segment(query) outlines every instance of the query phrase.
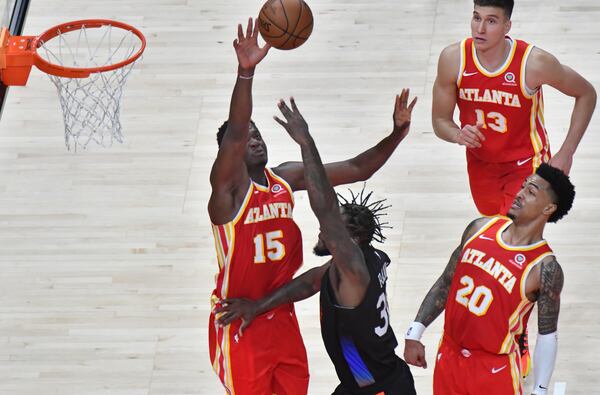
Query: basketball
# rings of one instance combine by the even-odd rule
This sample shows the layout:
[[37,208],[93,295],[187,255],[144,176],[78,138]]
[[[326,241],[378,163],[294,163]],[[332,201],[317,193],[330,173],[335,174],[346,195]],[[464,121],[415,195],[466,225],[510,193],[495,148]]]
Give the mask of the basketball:
[[268,0],[263,6],[259,14],[259,30],[263,39],[274,47],[283,50],[293,49],[303,44],[309,37],[313,28],[313,19],[312,12],[307,4],[302,0]]

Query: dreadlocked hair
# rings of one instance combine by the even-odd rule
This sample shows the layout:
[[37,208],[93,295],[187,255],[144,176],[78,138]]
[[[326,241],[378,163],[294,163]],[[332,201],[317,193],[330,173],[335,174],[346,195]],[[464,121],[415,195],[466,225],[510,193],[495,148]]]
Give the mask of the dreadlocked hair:
[[385,205],[385,199],[369,202],[373,192],[365,193],[365,184],[362,189],[358,194],[349,189],[350,195],[350,200],[338,193],[337,194],[339,203],[348,219],[347,227],[353,237],[357,237],[362,245],[368,245],[374,240],[380,243],[384,242],[386,238],[382,233],[382,228],[391,228],[387,222],[382,222],[381,217],[388,215],[383,211],[392,205]]

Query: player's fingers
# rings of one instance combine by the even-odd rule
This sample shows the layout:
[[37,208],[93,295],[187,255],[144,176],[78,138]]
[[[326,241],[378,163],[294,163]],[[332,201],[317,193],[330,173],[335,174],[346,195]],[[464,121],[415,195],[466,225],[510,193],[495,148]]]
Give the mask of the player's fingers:
[[413,109],[417,102],[418,97],[415,97],[411,102],[409,106],[408,105],[408,110],[412,112]]
[[246,320],[242,318],[242,326],[241,324],[239,331],[241,337],[243,334],[244,329],[249,325],[249,321]]
[[224,314],[217,320],[220,326],[226,326],[230,324],[233,320],[237,318],[237,313],[233,312],[229,312]]
[[248,22],[246,30],[246,38],[248,38],[248,39],[252,37],[252,32],[253,20],[251,16],[248,20]]
[[237,49],[239,45],[238,43],[238,39],[234,39],[233,42],[233,46],[236,50]]
[[427,367],[427,363],[424,355],[422,358],[422,362],[421,365],[425,370]]
[[259,28],[259,18],[256,18],[254,22],[254,28],[252,33],[252,37],[255,38],[259,37],[258,36]]
[[287,125],[288,127],[287,123],[282,120],[276,116],[273,116],[273,119],[287,130]]
[[295,102],[295,101],[294,97],[290,97],[290,101],[292,109],[295,112],[293,113],[298,113],[298,115],[301,115]]
[[394,113],[397,113],[400,109],[400,96],[398,93],[395,98],[394,111]]
[[404,88],[401,93],[401,104],[403,108],[406,108],[407,102],[408,102],[409,90],[406,88]]
[[484,134],[483,131],[485,127],[483,124],[479,123],[478,123],[474,129],[474,131],[479,137],[481,141],[485,141],[486,139]]
[[238,24],[237,35],[238,33],[238,40],[240,41],[244,38],[243,35],[242,25],[240,24]]
[[290,109],[287,105],[283,99],[281,99],[278,104],[279,109],[286,118],[287,119],[289,118],[291,114],[291,110]]

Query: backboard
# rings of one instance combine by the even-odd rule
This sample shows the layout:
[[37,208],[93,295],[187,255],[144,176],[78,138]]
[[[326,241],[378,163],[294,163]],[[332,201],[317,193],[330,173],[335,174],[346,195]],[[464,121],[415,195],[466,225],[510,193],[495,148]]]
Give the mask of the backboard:
[[[2,16],[1,25],[3,27],[8,27],[11,35],[21,35],[24,25],[30,0],[0,0],[0,6],[3,6],[0,10]],[[9,88],[0,82],[0,117],[1,117],[5,99]]]

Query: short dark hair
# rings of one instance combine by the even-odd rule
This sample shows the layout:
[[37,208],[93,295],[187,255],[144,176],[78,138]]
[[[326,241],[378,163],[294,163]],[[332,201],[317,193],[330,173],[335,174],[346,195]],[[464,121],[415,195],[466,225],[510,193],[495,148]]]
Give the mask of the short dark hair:
[[552,214],[548,220],[548,222],[555,223],[568,213],[572,207],[575,195],[575,188],[566,174],[561,170],[543,162],[536,170],[536,174],[545,180],[550,184],[552,195],[554,202],[557,206],[557,210]]
[[[220,147],[224,136],[228,126],[228,120],[226,120],[219,128],[216,136],[217,138],[218,147]],[[253,127],[257,129],[256,125],[251,119],[250,121],[250,125],[251,123]]]
[[349,190],[351,197],[348,199],[338,193],[338,200],[348,219],[347,227],[353,237],[358,237],[360,245],[369,245],[374,240],[380,243],[384,242],[386,238],[382,233],[382,228],[391,228],[387,226],[387,222],[381,222],[380,217],[388,215],[382,211],[390,207],[390,205],[384,205],[385,199],[369,202],[373,192],[365,193],[364,185],[360,193],[355,193],[351,190]]
[[511,17],[514,6],[514,0],[474,0],[474,5],[484,7],[495,7],[502,8],[505,12],[505,13],[509,20]]

